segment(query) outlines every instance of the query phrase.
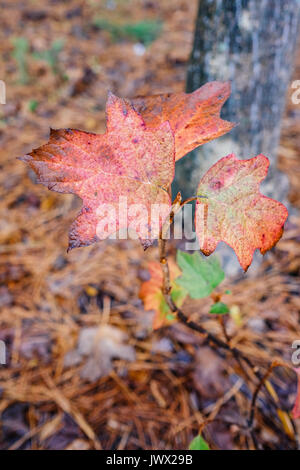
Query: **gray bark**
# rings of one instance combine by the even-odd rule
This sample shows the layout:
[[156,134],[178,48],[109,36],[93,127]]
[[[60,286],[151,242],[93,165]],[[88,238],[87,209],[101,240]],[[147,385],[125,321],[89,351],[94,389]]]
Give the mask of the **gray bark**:
[[187,84],[187,91],[191,92],[208,81],[217,80],[231,80],[232,94],[223,109],[222,117],[240,124],[228,134],[201,147],[182,159],[177,165],[174,191],[181,189],[185,197],[195,194],[197,185],[201,177],[216,161],[230,153],[235,152],[238,158],[250,158],[260,153],[265,154],[270,160],[269,174],[262,186],[263,193],[285,203],[288,189],[287,177],[278,171],[276,166],[278,145],[280,136],[280,124],[292,68],[299,24],[300,0],[200,0],[193,48],[188,69]]

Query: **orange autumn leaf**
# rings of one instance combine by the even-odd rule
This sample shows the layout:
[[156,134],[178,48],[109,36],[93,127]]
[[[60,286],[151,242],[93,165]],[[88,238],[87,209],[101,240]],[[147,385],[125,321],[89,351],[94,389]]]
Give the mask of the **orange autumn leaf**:
[[230,95],[230,82],[208,82],[200,88],[189,94],[183,92],[179,93],[172,93],[134,98],[131,102],[135,110],[140,113],[149,127],[156,127],[164,121],[169,121],[175,136],[175,159],[178,160],[195,148],[201,145],[225,134],[231,130],[236,124],[220,119],[220,112],[223,105]]
[[270,161],[262,154],[248,160],[238,160],[233,153],[223,158],[210,168],[201,180],[198,188],[197,195],[202,197],[197,200],[195,217],[196,231],[202,252],[206,255],[210,255],[216,248],[219,242],[223,241],[234,249],[241,266],[246,271],[252,261],[254,251],[258,248],[263,254],[274,246],[283,234],[283,227],[288,215],[286,207],[282,204],[261,194],[259,190],[260,183],[266,177]]
[[[120,229],[129,227],[135,230],[144,246],[148,246],[157,238],[162,222],[169,213],[171,202],[167,191],[174,177],[175,162],[174,157],[174,136],[168,122],[160,123],[154,128],[149,129],[139,114],[124,100],[110,94],[107,103],[107,132],[100,135],[72,129],[51,130],[49,142],[21,158],[38,174],[38,182],[57,192],[77,194],[83,202],[81,211],[71,227],[69,237],[69,249],[88,245],[106,238]],[[152,207],[159,207],[159,222],[151,218]],[[136,211],[137,204],[147,211],[140,216]],[[121,197],[124,202],[120,205]]]
[[[172,313],[167,304],[162,293],[163,281],[163,277],[160,263],[154,261],[149,263],[148,268],[150,275],[150,280],[143,282],[140,289],[139,296],[143,301],[145,310],[155,310],[155,316],[153,322],[153,329],[157,329],[163,326],[170,324],[172,321]],[[171,285],[172,287],[171,295],[173,300],[179,308],[181,306],[186,296],[186,290],[177,285],[174,280],[181,275],[181,272],[177,265],[170,259],[169,264]]]
[[300,368],[294,368],[295,373],[296,371],[298,383],[297,386],[297,394],[294,406],[292,411],[292,415],[294,419],[300,418]]

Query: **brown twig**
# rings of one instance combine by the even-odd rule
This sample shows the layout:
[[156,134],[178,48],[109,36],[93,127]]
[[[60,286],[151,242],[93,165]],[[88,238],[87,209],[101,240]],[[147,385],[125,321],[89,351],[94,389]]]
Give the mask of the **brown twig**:
[[238,364],[243,375],[249,378],[243,366],[243,361],[248,365],[259,380],[258,384],[253,395],[250,410],[250,416],[248,422],[248,426],[255,448],[258,448],[258,443],[252,429],[255,411],[255,406],[258,394],[275,365],[272,363],[269,367],[266,373],[262,376],[258,368],[254,366],[249,358],[242,353],[239,349],[231,347],[230,340],[226,331],[225,325],[223,323],[223,330],[226,341],[225,342],[207,330],[199,324],[190,320],[181,309],[176,306],[171,297],[171,291],[170,274],[166,250],[166,236],[169,232],[170,227],[174,220],[174,216],[181,208],[184,204],[195,198],[182,202],[181,195],[182,194],[178,193],[172,205],[169,218],[164,224],[161,230],[158,242],[159,250],[159,257],[163,275],[163,287],[162,289],[164,297],[171,311],[177,315],[177,318],[189,328],[205,336],[209,342],[220,348],[231,353]]
[[226,341],[225,342],[207,330],[199,324],[190,320],[181,309],[176,306],[171,296],[171,291],[170,274],[166,250],[166,240],[171,224],[173,223],[175,214],[187,203],[198,198],[190,198],[182,202],[181,194],[178,193],[172,205],[169,218],[163,225],[160,234],[158,242],[159,250],[159,257],[163,275],[163,285],[162,289],[164,297],[171,311],[178,316],[176,317],[189,328],[205,336],[209,342],[222,349],[231,353],[240,367],[241,372],[245,377],[250,378],[245,369],[243,362],[247,364],[258,379],[259,380],[252,397],[249,415],[246,428],[249,432],[253,441],[255,449],[259,449],[259,445],[253,430],[253,425],[255,414],[256,403],[258,395],[275,366],[282,365],[277,361],[273,361],[268,367],[264,375],[262,375],[258,367],[253,365],[250,359],[246,356],[237,348],[231,347],[230,338],[227,333],[224,322],[222,322],[223,331]]
[[254,446],[256,450],[259,450],[259,445],[254,432],[253,427],[255,414],[256,404],[257,399],[260,391],[265,384],[266,381],[272,372],[274,367],[276,367],[279,365],[278,361],[273,361],[269,366],[267,370],[258,383],[252,397],[250,408],[248,423],[248,429],[250,433]]
[[[249,373],[247,371],[243,366],[240,356],[237,352],[237,350],[231,347],[231,339],[227,332],[226,328],[225,319],[223,315],[220,315],[218,319],[222,329],[226,342],[233,354],[235,359],[239,366],[240,372],[246,379],[250,379]],[[253,365],[252,368],[253,370]]]
[[265,384],[266,381],[272,372],[274,368],[280,365],[281,364],[277,361],[273,361],[269,366],[267,370],[263,376],[261,378],[253,394],[250,409],[248,423],[248,427],[251,431],[252,430],[255,414],[256,403],[258,396],[259,393],[261,389]]
[[159,251],[159,257],[163,275],[163,294],[168,305],[172,312],[176,314],[178,319],[191,329],[203,335],[205,335],[208,341],[221,348],[231,352],[238,361],[240,366],[240,359],[244,360],[254,371],[257,374],[258,373],[248,357],[244,356],[238,349],[229,347],[231,346],[225,342],[206,330],[204,327],[188,319],[188,317],[174,303],[171,297],[170,275],[168,262],[166,254],[166,241],[165,236],[168,232],[169,228],[173,221],[176,213],[182,207],[180,194],[179,192],[172,206],[169,218],[162,227],[158,241]]

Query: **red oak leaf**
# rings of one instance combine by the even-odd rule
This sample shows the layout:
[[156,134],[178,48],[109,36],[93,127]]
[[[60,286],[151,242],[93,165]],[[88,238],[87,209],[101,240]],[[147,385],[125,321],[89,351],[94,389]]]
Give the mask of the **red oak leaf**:
[[297,390],[297,394],[294,406],[292,412],[293,418],[295,419],[300,418],[300,368],[294,368],[295,373],[296,372],[298,380]]
[[[141,285],[139,296],[143,301],[145,310],[155,310],[155,316],[153,322],[153,329],[157,329],[171,323],[174,319],[172,313],[165,300],[162,292],[163,282],[163,276],[160,263],[156,262],[150,262],[148,266],[151,278]],[[177,265],[170,259],[169,263],[171,286],[172,287],[171,294],[173,300],[177,307],[181,306],[188,292],[182,287],[176,284],[174,280],[181,275],[181,272]]]
[[270,161],[262,154],[248,160],[239,160],[232,154],[223,158],[210,168],[201,180],[196,194],[203,197],[197,201],[195,219],[196,231],[200,244],[201,251],[206,255],[210,255],[215,249],[220,241],[223,241],[234,249],[241,266],[246,271],[252,261],[254,250],[259,248],[262,254],[273,247],[281,237],[288,212],[284,205],[261,194],[259,188],[261,181],[266,177]]
[[220,118],[220,112],[223,104],[228,98],[230,94],[230,82],[209,82],[189,95],[183,92],[140,97],[134,98],[131,102],[136,110],[141,114],[148,126],[155,127],[165,121],[169,121],[174,132],[175,136],[175,159],[178,160],[193,149],[222,135],[230,131],[236,125]]
[[129,227],[135,231],[146,248],[158,235],[161,224],[168,214],[171,202],[167,191],[174,177],[174,137],[169,122],[160,123],[156,128],[149,129],[139,114],[124,100],[110,94],[107,103],[107,129],[105,134],[99,135],[71,129],[51,130],[49,142],[21,158],[38,174],[38,181],[54,191],[77,194],[84,202],[81,211],[71,227],[69,238],[69,249],[76,247],[89,245],[98,240],[106,238],[120,229]]

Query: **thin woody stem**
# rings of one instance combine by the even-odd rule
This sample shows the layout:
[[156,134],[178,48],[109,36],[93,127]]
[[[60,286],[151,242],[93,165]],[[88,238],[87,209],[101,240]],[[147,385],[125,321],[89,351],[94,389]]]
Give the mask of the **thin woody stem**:
[[269,366],[266,372],[261,378],[253,394],[251,404],[248,422],[248,426],[250,430],[252,429],[254,420],[255,412],[256,401],[259,393],[261,389],[265,384],[265,383],[275,367],[279,366],[281,364],[277,361],[273,361]]
[[166,237],[173,222],[175,214],[177,213],[188,200],[182,201],[181,194],[178,193],[172,205],[169,217],[165,222],[161,230],[158,242],[160,263],[163,275],[163,287],[162,289],[164,297],[170,309],[173,313],[177,314],[177,318],[189,328],[203,335],[205,335],[208,341],[221,348],[232,353],[236,361],[240,367],[242,366],[241,361],[244,361],[248,365],[259,380],[262,380],[262,375],[256,366],[254,366],[249,358],[242,353],[239,349],[230,346],[230,343],[225,342],[213,334],[209,332],[203,327],[197,323],[188,319],[188,318],[181,309],[176,306],[171,297],[171,293],[170,272],[166,252]]
[[219,322],[222,328],[224,336],[226,340],[226,342],[233,354],[236,360],[240,367],[240,371],[243,376],[248,379],[250,378],[249,374],[243,366],[240,355],[238,354],[236,349],[232,349],[231,344],[231,339],[228,334],[226,328],[224,315],[220,315],[219,318]]
[[249,358],[243,354],[240,350],[230,345],[230,339],[227,334],[225,326],[223,323],[223,332],[227,342],[225,342],[213,334],[197,323],[190,320],[181,309],[176,306],[171,296],[171,290],[170,273],[166,250],[166,236],[169,232],[170,227],[173,223],[175,214],[181,209],[183,205],[198,198],[190,198],[182,202],[181,194],[178,193],[172,205],[169,218],[165,222],[161,230],[158,242],[160,263],[163,275],[163,284],[162,291],[166,302],[172,312],[177,315],[177,318],[189,328],[205,336],[209,342],[231,353],[238,364],[243,374],[249,378],[248,374],[244,369],[242,360],[248,365],[259,381],[253,394],[249,414],[248,425],[247,427],[250,432],[255,448],[258,449],[258,443],[253,431],[253,425],[255,414],[256,401],[259,393],[264,386],[265,388],[265,383],[275,366],[282,365],[278,362],[272,362],[268,367],[266,372],[263,376],[256,365],[255,367]]
[[207,196],[197,195],[192,197],[185,199],[187,200],[182,201],[181,206],[183,206],[188,203],[191,202],[201,199],[207,199]]
[[274,368],[278,366],[279,365],[278,361],[273,361],[269,366],[267,370],[258,383],[252,397],[249,414],[248,424],[248,428],[254,445],[255,449],[259,449],[259,447],[254,431],[253,427],[255,415],[256,403],[258,396],[259,393],[267,380],[271,374]]
[[170,276],[169,267],[166,255],[166,237],[172,224],[174,220],[175,214],[181,209],[181,205],[182,201],[181,193],[179,192],[176,197],[172,205],[169,217],[164,223],[160,232],[158,243],[159,248],[159,252],[160,264],[162,269],[163,275],[163,293],[166,298],[170,296],[171,287],[170,282]]
[[[165,222],[161,230],[158,242],[160,263],[163,275],[163,287],[162,289],[164,297],[168,305],[172,312],[177,314],[178,319],[188,327],[198,332],[203,335],[205,335],[208,340],[217,346],[228,351],[232,352],[240,366],[240,359],[243,359],[253,370],[254,367],[249,359],[245,356],[236,348],[231,348],[229,344],[220,339],[195,322],[189,320],[187,316],[174,303],[171,297],[170,271],[166,253],[166,234],[168,233],[170,226],[173,222],[175,214],[179,211],[183,204],[181,200],[181,194],[178,193],[172,205],[169,218]],[[259,373],[256,370],[256,375]],[[258,379],[261,379],[260,375]]]

